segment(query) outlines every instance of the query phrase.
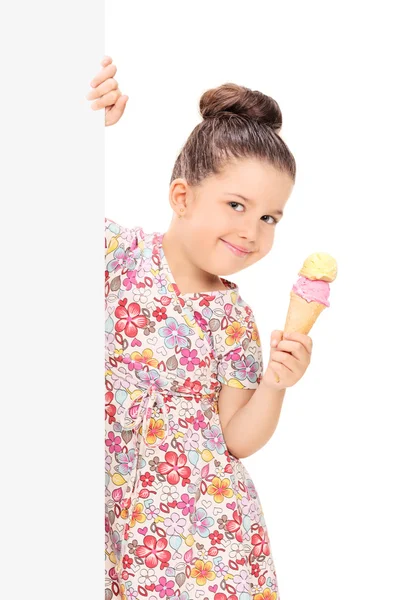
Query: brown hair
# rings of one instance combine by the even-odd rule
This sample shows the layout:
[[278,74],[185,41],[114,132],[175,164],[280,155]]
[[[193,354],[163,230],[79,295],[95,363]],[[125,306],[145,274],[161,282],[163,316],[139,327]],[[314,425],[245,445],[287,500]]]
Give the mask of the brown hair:
[[294,157],[285,143],[279,135],[282,124],[282,114],[278,104],[274,99],[260,92],[231,83],[227,83],[203,93],[200,99],[200,110],[203,120],[194,128],[176,159],[170,182],[177,178],[185,178],[190,185],[197,185],[209,175],[220,173],[225,165],[233,158],[257,158],[264,159],[276,168],[287,172],[295,183],[296,165]]

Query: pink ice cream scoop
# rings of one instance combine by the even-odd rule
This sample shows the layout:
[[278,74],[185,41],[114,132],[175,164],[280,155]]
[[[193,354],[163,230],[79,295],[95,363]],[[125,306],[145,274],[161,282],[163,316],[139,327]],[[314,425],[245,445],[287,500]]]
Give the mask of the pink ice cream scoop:
[[329,307],[330,306],[329,301],[330,287],[328,281],[318,280],[311,280],[305,277],[301,276],[293,286],[292,291],[309,302],[314,301]]
[[284,331],[289,333],[296,332],[308,334],[320,313],[327,307],[329,307],[330,283],[335,280],[337,273],[337,264],[335,259],[330,255],[326,253],[313,253],[305,260],[302,268],[298,274],[299,278],[294,284],[290,293],[290,301]]

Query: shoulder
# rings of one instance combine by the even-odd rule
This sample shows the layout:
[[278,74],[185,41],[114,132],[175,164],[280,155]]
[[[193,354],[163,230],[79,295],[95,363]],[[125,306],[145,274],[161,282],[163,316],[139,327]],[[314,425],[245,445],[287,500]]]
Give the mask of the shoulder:
[[233,316],[239,317],[243,324],[250,325],[255,320],[254,313],[252,307],[248,301],[243,297],[240,290],[238,286],[235,286],[236,289],[230,295],[233,306]]
[[104,246],[106,271],[111,273],[123,268],[130,270],[136,267],[141,253],[139,249],[139,245],[146,235],[141,226],[130,227],[120,224],[105,216],[105,237]]
[[245,351],[251,342],[255,342],[255,343],[261,352],[261,339],[254,311],[251,305],[238,291],[236,301],[232,311],[231,319],[234,318],[237,323],[230,323],[229,332],[232,332],[232,327],[234,330],[234,335],[237,335],[237,342],[241,344]]
[[107,268],[111,265],[113,271],[117,263],[130,269],[137,267],[142,260],[150,257],[159,250],[160,232],[153,232],[149,233],[144,230],[142,226],[128,227],[105,216],[105,257],[106,261],[112,261],[107,263]]
[[107,240],[114,238],[116,241],[123,242],[128,245],[135,244],[136,241],[141,238],[143,239],[146,235],[146,234],[141,226],[130,227],[120,224],[113,220],[105,216],[105,236]]

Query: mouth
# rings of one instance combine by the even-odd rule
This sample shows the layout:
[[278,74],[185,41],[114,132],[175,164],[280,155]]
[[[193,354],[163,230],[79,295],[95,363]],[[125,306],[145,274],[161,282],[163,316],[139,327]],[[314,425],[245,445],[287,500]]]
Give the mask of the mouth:
[[244,249],[240,247],[231,244],[220,238],[221,240],[231,252],[235,255],[240,257],[244,257],[250,254],[251,252],[252,251],[247,251]]

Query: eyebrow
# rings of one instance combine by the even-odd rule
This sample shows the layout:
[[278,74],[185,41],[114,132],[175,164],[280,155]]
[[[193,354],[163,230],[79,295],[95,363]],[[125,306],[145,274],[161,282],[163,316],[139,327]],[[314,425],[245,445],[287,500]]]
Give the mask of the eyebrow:
[[[236,196],[242,199],[250,204],[254,205],[255,203],[254,201],[240,194],[234,193],[226,192],[226,194]],[[283,216],[283,212],[280,210],[274,210],[272,214]]]

